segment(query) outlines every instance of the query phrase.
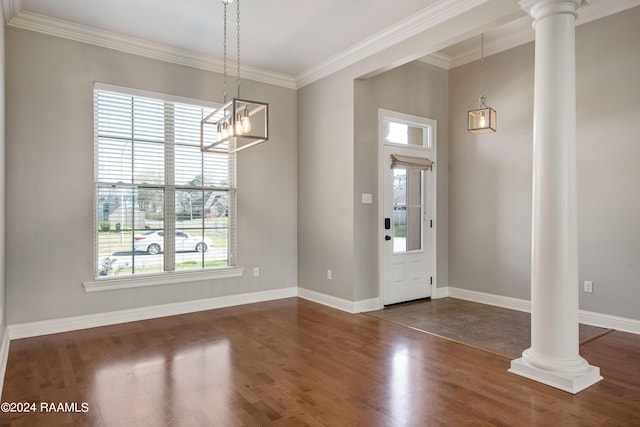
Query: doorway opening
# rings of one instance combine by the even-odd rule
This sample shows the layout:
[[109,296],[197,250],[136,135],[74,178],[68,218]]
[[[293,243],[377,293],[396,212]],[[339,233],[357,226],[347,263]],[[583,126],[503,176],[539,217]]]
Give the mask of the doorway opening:
[[379,128],[379,193],[381,197],[379,208],[379,285],[382,304],[387,305],[431,297],[436,274],[436,231],[435,227],[436,181],[435,169],[436,139],[436,120],[380,109],[378,118]]

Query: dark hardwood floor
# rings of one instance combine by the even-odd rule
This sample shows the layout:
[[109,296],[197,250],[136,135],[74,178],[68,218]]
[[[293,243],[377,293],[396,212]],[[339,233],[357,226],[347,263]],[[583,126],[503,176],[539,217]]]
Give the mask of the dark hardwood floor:
[[[312,426],[455,426],[467,425],[530,426],[640,426],[640,336],[615,331],[581,346],[581,354],[592,364],[600,367],[604,380],[575,396],[508,373],[510,359],[369,316],[351,315],[300,299],[288,299],[13,341],[11,343],[2,401],[35,404],[35,413],[0,413],[0,426],[240,426],[249,425]],[[71,412],[43,412],[40,405],[50,409],[52,404],[68,403]]]

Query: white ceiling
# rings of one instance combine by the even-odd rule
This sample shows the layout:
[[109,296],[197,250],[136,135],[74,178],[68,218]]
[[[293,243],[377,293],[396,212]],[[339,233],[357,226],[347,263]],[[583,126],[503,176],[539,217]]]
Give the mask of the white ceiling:
[[[253,66],[291,75],[297,75],[317,63],[394,24],[404,18],[438,0],[241,0],[241,55]],[[222,58],[223,12],[222,0],[24,0],[22,10],[111,32]],[[228,35],[229,55],[235,55],[236,2],[228,6]],[[362,10],[367,10],[366,15],[361,17]]]
[[[241,0],[241,55],[243,71],[261,75],[259,79],[297,88],[306,74],[324,64],[356,52],[360,46],[412,25],[422,17],[467,10],[488,0]],[[11,25],[136,53],[143,54],[153,51],[157,58],[197,66],[210,62],[211,66],[202,68],[219,69],[222,56],[222,39],[223,7],[222,0],[2,0],[7,22]],[[485,29],[485,55],[490,55],[532,40],[531,18],[522,13],[520,18],[493,29]],[[426,60],[448,69],[479,58],[479,35],[439,51]],[[639,5],[640,0],[589,0],[590,4],[580,9],[580,24]],[[236,2],[228,6],[228,59],[235,65],[236,37]]]

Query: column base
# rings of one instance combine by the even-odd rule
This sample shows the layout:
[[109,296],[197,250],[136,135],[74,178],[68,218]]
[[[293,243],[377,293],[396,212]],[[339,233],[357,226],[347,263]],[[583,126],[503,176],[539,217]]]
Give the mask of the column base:
[[[588,364],[585,360],[581,358],[568,364],[564,363],[561,360],[554,369],[551,365],[549,360],[545,360],[545,368],[535,366],[527,361],[533,352],[530,349],[523,352],[523,357],[511,361],[511,368],[507,371],[527,378],[559,389],[574,394],[579,392],[602,380],[599,368]],[[578,370],[576,364],[580,365],[583,364]]]

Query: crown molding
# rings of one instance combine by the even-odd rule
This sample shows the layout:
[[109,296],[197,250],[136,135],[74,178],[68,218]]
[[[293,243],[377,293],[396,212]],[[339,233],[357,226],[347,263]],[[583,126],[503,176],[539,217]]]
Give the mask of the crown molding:
[[[442,0],[366,39],[295,76],[244,65],[241,71],[242,78],[292,89],[300,88],[343,69],[420,33],[426,29],[445,22],[486,2],[488,0]],[[108,48],[149,58],[219,73],[223,73],[223,64],[221,59],[185,50],[180,51],[166,45],[151,42],[28,12],[23,10],[23,0],[2,0],[5,19],[7,25]],[[640,5],[640,0],[590,0],[587,4],[579,9],[576,26],[635,7]],[[534,33],[530,25],[524,25],[522,29],[485,46],[485,54],[488,56],[534,41]],[[479,49],[475,48],[452,57],[437,52],[419,59],[422,61],[446,69],[451,69],[479,59],[480,55]]]
[[20,9],[22,5],[22,0],[2,0],[2,7],[4,14],[5,23],[9,25],[10,18],[16,15]]
[[[198,53],[182,50],[177,50],[168,46],[118,34],[24,11],[22,0],[3,0],[6,21],[8,25],[18,28],[39,32],[45,34],[112,49],[140,56],[223,74],[223,60]],[[240,76],[247,79],[292,89],[297,89],[295,77],[254,67],[243,65]]]
[[[640,6],[640,0],[591,0],[582,7],[578,9],[578,17],[576,21],[576,26],[591,22],[604,17],[615,14],[634,7]],[[519,19],[524,22],[518,29],[490,43],[485,43],[485,57],[493,55],[531,42],[535,41],[535,33],[531,24],[532,19],[529,15]],[[432,54],[420,59],[421,61],[440,66],[441,68],[452,69],[480,59],[481,54],[479,48],[475,47],[463,52],[455,56],[447,56],[440,53]]]
[[[293,76],[244,65],[242,71],[243,78],[293,89],[297,89],[329,75],[411,37],[430,27],[446,21],[487,1],[488,0],[442,0],[431,6],[426,8],[373,36],[349,48],[318,64],[297,76]],[[23,0],[3,0],[6,23],[14,27],[33,31],[112,49],[145,57],[220,73],[224,72],[222,60],[193,52],[177,50],[168,46],[89,27],[33,13],[23,10]],[[445,64],[442,60],[435,57],[429,61],[438,67]]]
[[451,68],[450,66],[451,62],[451,57],[440,52],[435,52],[419,59],[419,61],[433,65],[440,68],[447,69],[447,70]]
[[634,7],[640,6],[640,0],[587,0],[584,6],[578,9],[578,16],[576,21],[576,25],[580,25],[586,23],[611,15],[615,14]]
[[[447,21],[486,2],[488,0],[442,0],[431,6],[426,8],[349,48],[310,68],[297,76],[298,86],[302,87],[345,68],[359,61],[384,50],[422,32],[426,29]],[[433,61],[438,62],[437,57]]]
[[[485,44],[485,57],[493,55],[534,41],[535,35],[533,28],[528,24],[519,31],[510,33],[508,37],[503,37],[493,43]],[[452,69],[457,67],[480,59],[481,55],[480,49],[474,48],[454,57],[450,58],[449,67],[448,69]]]

